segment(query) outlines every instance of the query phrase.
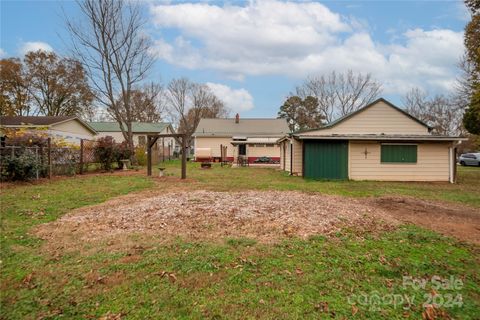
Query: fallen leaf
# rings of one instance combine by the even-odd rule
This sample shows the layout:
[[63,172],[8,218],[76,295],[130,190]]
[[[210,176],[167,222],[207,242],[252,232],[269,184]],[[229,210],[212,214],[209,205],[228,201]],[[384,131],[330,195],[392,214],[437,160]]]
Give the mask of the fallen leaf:
[[436,317],[436,313],[435,309],[433,305],[427,305],[426,304],[425,309],[422,313],[422,319],[427,320],[434,320],[438,317]]
[[352,305],[352,316],[355,316],[358,312],[359,308],[354,305]]

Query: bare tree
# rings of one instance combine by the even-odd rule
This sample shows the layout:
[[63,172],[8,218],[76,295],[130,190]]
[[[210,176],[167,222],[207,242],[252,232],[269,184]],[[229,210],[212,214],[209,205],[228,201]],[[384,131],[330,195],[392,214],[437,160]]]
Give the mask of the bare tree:
[[462,134],[464,131],[462,124],[464,106],[458,104],[458,100],[453,95],[451,96],[438,95],[431,97],[425,92],[418,88],[414,88],[404,96],[403,101],[406,111],[420,120],[424,122],[433,128],[434,133],[442,135],[453,135]]
[[296,88],[296,95],[304,99],[310,96],[315,97],[318,101],[318,107],[320,113],[327,123],[331,122],[336,118],[340,117],[357,110],[366,105],[374,101],[382,91],[381,84],[375,80],[370,74],[354,73],[351,69],[345,73],[338,73],[334,71],[327,75],[310,77],[300,86]]
[[172,80],[167,87],[166,94],[166,98],[169,109],[170,116],[177,125],[177,132],[186,134],[186,144],[188,148],[192,143],[192,136],[201,118],[216,118],[228,116],[228,110],[223,103],[206,85],[195,83],[185,78],[181,78]]
[[139,7],[130,1],[126,2],[122,0],[84,0],[78,3],[86,21],[74,23],[67,19],[67,25],[72,41],[72,48],[76,57],[78,57],[85,67],[92,84],[96,92],[96,97],[100,103],[104,105],[113,118],[118,122],[123,135],[131,151],[134,149],[132,129],[132,123],[135,119],[135,114],[132,102],[132,94],[137,84],[144,80],[148,71],[152,66],[154,61],[149,52],[151,45],[151,41],[144,33],[142,29],[144,23]]
[[[144,85],[131,91],[131,104],[132,120],[139,122],[160,122],[165,109],[165,100],[163,96],[163,89],[161,85],[153,82],[147,85]],[[123,99],[119,99],[118,104],[123,104]],[[126,108],[120,108],[123,110]]]

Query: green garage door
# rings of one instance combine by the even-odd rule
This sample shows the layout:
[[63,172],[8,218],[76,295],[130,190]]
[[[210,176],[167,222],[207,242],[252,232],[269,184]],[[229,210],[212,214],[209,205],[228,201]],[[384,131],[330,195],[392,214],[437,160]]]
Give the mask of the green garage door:
[[304,154],[304,174],[306,178],[321,179],[348,179],[348,141],[316,140],[304,140],[305,145]]

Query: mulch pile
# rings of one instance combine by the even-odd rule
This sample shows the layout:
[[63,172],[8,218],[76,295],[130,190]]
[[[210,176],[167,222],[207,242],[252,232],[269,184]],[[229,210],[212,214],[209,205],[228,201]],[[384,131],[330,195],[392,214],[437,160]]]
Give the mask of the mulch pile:
[[137,233],[144,235],[156,235],[166,240],[179,236],[191,240],[215,240],[228,237],[244,237],[253,238],[261,242],[273,242],[281,238],[294,236],[304,238],[318,234],[328,235],[336,232],[342,228],[349,227],[371,229],[377,226],[396,224],[394,220],[388,218],[381,209],[374,208],[360,199],[355,199],[317,194],[311,194],[292,191],[283,192],[279,191],[216,192],[211,191],[194,191],[190,192],[172,192],[139,198],[132,195],[113,199],[103,204],[78,209],[73,211],[54,222],[41,225],[34,232],[42,238],[62,242],[68,238],[75,242],[85,242],[106,239],[113,236]]

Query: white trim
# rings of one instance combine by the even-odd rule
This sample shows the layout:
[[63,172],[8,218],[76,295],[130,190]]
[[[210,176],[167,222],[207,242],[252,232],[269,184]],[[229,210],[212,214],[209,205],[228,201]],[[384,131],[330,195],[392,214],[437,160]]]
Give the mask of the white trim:
[[453,165],[455,165],[454,161],[453,160],[453,148],[451,147],[448,148],[449,167],[449,181],[450,183],[454,183],[454,176],[453,178],[454,169]]
[[347,179],[350,180],[351,172],[351,141],[347,141],[348,145],[348,149],[347,150],[348,154],[347,161],[347,169],[348,175]]

